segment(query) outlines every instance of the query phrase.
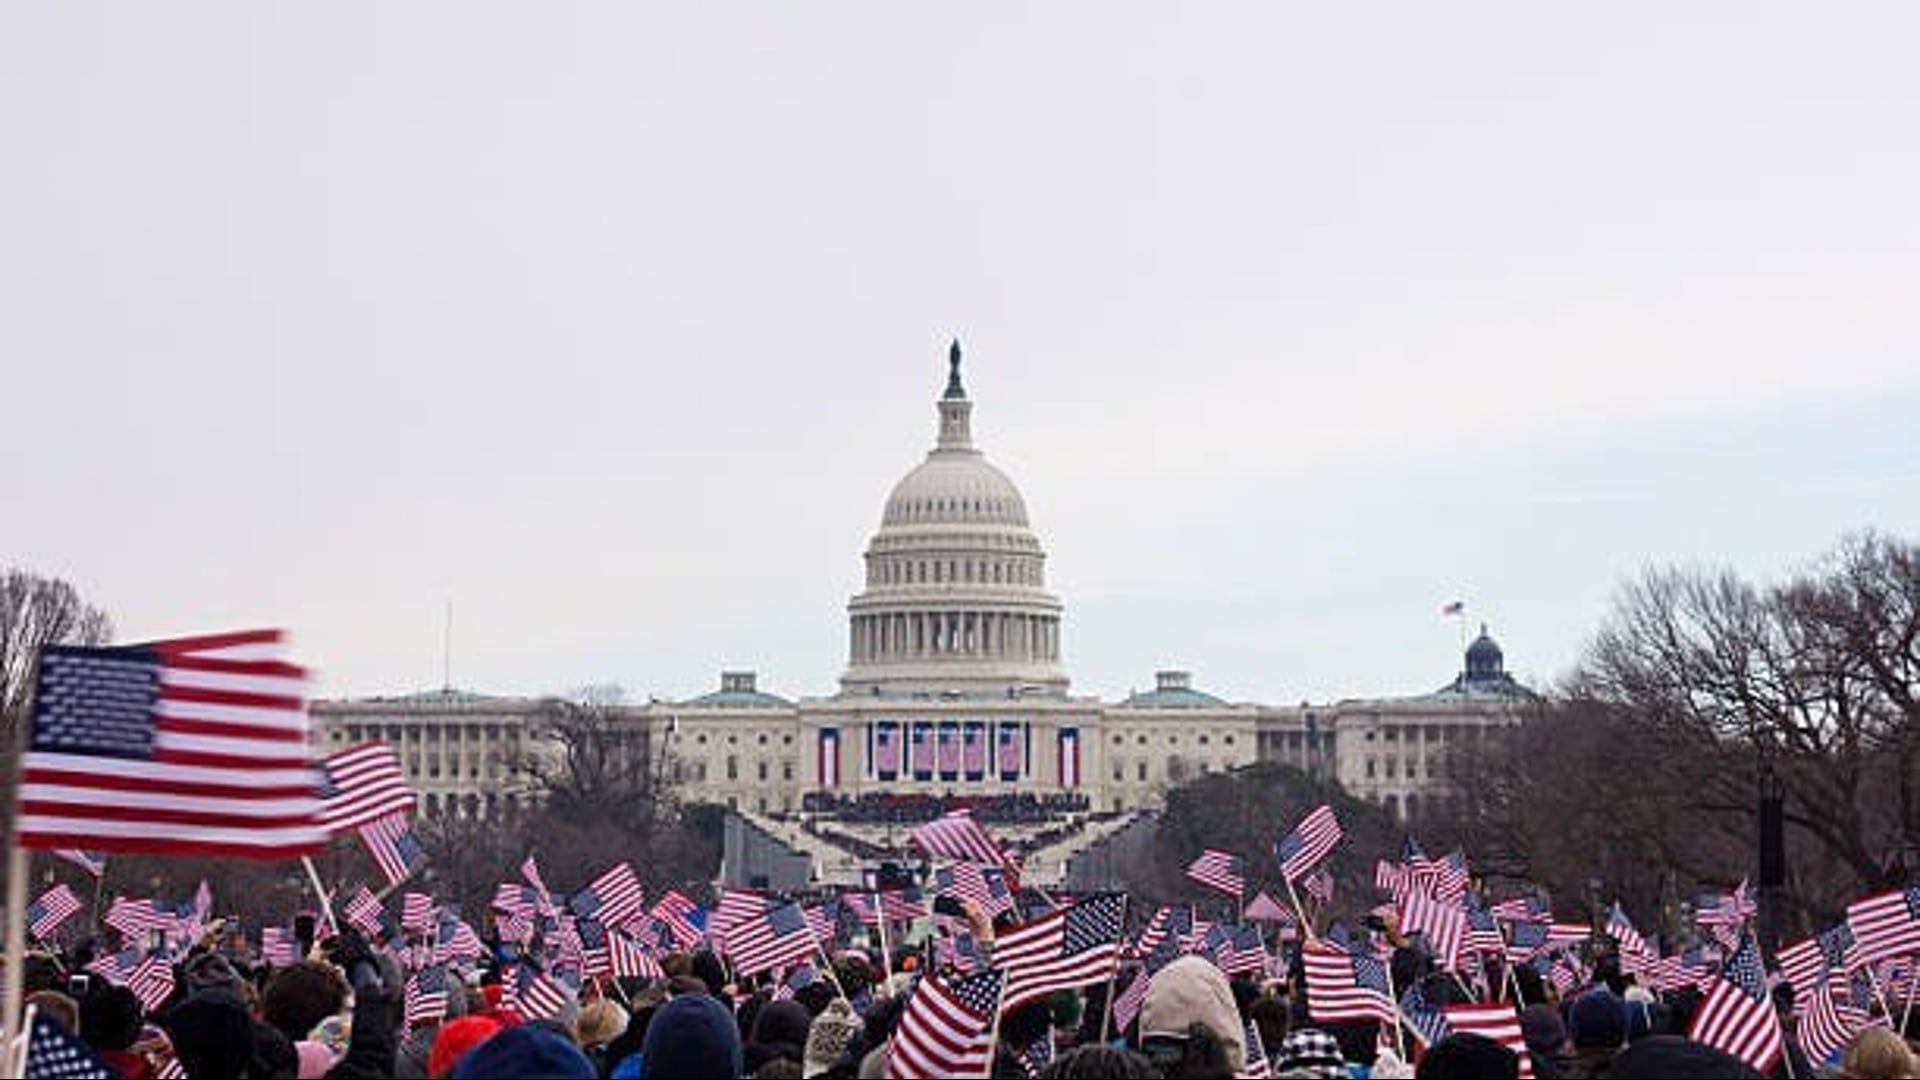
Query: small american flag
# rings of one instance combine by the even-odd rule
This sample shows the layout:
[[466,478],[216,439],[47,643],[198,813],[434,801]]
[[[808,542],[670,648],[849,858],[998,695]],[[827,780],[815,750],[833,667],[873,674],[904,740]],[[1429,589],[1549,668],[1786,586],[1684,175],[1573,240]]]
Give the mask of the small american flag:
[[520,870],[523,877],[536,891],[540,899],[542,912],[553,910],[550,891],[547,887],[538,868],[536,858],[532,853],[522,863]]
[[645,909],[642,887],[630,862],[622,861],[615,864],[588,884],[572,898],[569,905],[576,915],[594,917],[611,926],[623,925],[641,915]]
[[928,912],[928,903],[921,889],[915,885],[904,889],[888,890],[879,894],[880,911],[883,918],[895,921],[911,921],[925,916]]
[[1517,1011],[1509,1002],[1446,1005],[1445,1014],[1451,1033],[1478,1035],[1498,1044],[1517,1055],[1521,1080],[1532,1080],[1531,1057],[1520,1025]]
[[1688,1037],[1721,1050],[1745,1062],[1763,1074],[1769,1073],[1784,1053],[1784,1037],[1778,1014],[1772,1006],[1757,948],[1750,936],[1732,953],[1694,1015],[1688,1031]]
[[291,930],[285,927],[270,926],[262,928],[261,960],[269,966],[289,966],[297,962],[298,958],[297,954],[298,942]]
[[1005,854],[967,809],[959,809],[912,830],[911,842],[929,854],[956,860],[1012,868]]
[[1407,933],[1424,933],[1436,963],[1447,970],[1459,968],[1461,951],[1466,935],[1466,918],[1464,910],[1460,906],[1435,899],[1418,888],[1409,892],[1399,905],[1399,919],[1401,927]]
[[425,933],[436,926],[437,907],[432,896],[425,893],[411,891],[403,894],[401,910],[401,925],[404,930],[414,933]]
[[47,647],[40,653],[29,747],[23,758],[16,817],[19,845],[32,848],[283,859],[316,850],[326,842],[314,769],[308,760],[304,670],[277,659],[231,659],[280,642],[278,631],[262,631],[113,648]]
[[1722,894],[1714,893],[1705,894],[1696,902],[1695,923],[1709,933],[1726,948],[1735,948],[1744,925],[1757,913],[1757,904],[1750,886],[1744,879],[1731,893]]
[[1124,1031],[1132,1023],[1143,1003],[1156,973],[1181,956],[1183,950],[1178,940],[1172,937],[1165,937],[1145,957],[1140,968],[1125,989],[1113,999],[1112,1016],[1116,1029]]
[[126,985],[140,1000],[144,1008],[151,1012],[157,1010],[172,994],[175,983],[172,961],[159,953],[147,957],[127,974]]
[[406,1025],[416,1028],[436,1024],[445,1017],[448,1004],[448,976],[445,966],[434,965],[415,972],[406,980],[404,992],[404,1017]]
[[804,913],[797,904],[785,903],[773,907],[761,914],[744,919],[727,933],[728,953],[738,974],[747,977],[784,965],[793,964],[811,955],[817,946]]
[[1185,870],[1187,877],[1201,884],[1236,898],[1243,896],[1245,888],[1245,875],[1244,860],[1236,854],[1215,848],[1206,848]]
[[1870,1020],[1865,1009],[1836,992],[1836,983],[1844,980],[1821,978],[1801,997],[1805,1004],[1800,1011],[1796,1035],[1810,1059],[1817,1062],[1828,1060],[1847,1045]]
[[342,912],[349,923],[371,938],[378,935],[385,919],[385,913],[380,901],[362,884],[357,890],[343,905]]
[[1105,980],[1113,973],[1118,957],[1123,925],[1125,896],[1116,893],[1091,896],[998,935],[992,961],[1006,974],[1005,1007],[1011,1008],[1047,994]]
[[[1012,909],[1013,902],[1002,875],[998,870],[972,863],[957,863],[937,869],[935,874],[935,896],[948,896],[977,903],[991,916]],[[993,876],[994,889],[987,878],[990,872]]]
[[139,965],[144,958],[144,951],[136,947],[127,947],[115,953],[102,954],[86,965],[84,969],[116,985],[124,985],[128,977]]
[[68,885],[61,883],[50,888],[28,906],[26,914],[27,925],[31,934],[42,941],[51,941],[61,926],[74,914],[80,910],[81,904]]
[[485,953],[485,948],[477,933],[470,924],[456,917],[443,914],[435,938],[433,956],[436,962],[444,963],[477,959]]
[[371,742],[329,756],[322,762],[323,780],[324,818],[330,832],[339,835],[390,815],[405,815],[413,809],[417,797],[409,786],[394,751],[384,743]]
[[1184,946],[1186,939],[1194,933],[1195,918],[1192,907],[1188,905],[1164,905],[1159,908],[1142,933],[1138,946],[1140,953],[1150,953],[1158,947],[1163,939],[1170,938],[1177,944]]
[[1323,805],[1314,809],[1290,832],[1276,844],[1276,853],[1286,879],[1299,881],[1315,868],[1333,849],[1342,838],[1342,831],[1331,806]]
[[395,813],[368,821],[359,828],[359,834],[390,885],[398,885],[427,865],[427,855],[404,813]]
[[1366,952],[1331,940],[1308,941],[1302,948],[1310,1016],[1317,1024],[1375,1020],[1387,1024],[1395,1023],[1394,1003],[1388,995],[1385,969],[1381,962]]
[[1401,993],[1400,1012],[1403,1021],[1422,1043],[1429,1046],[1442,1040],[1450,1033],[1445,1012],[1432,1001],[1421,984],[1417,982]]
[[670,890],[659,898],[649,911],[650,915],[668,929],[678,947],[689,948],[701,941],[703,935],[701,928],[695,921],[701,910],[690,900],[677,890]]
[[512,998],[510,1009],[528,1020],[547,1020],[558,1016],[576,999],[573,990],[562,981],[547,973],[534,970],[530,965],[524,964],[512,969],[511,977],[503,973],[503,1001],[509,993]]
[[886,1058],[885,1075],[891,1080],[909,1080],[913,1078],[985,1075],[991,1056],[993,1023],[1000,1006],[1003,977],[1001,971],[991,970],[950,980],[936,973],[921,978],[908,1002]]
[[136,899],[121,897],[115,899],[102,921],[108,926],[120,932],[124,940],[134,941],[156,931],[167,935],[177,931],[179,924],[178,915],[152,899]]
[[1854,902],[1847,907],[1847,923],[1854,939],[1856,963],[1873,963],[1920,951],[1920,885],[1901,890],[1885,893]]

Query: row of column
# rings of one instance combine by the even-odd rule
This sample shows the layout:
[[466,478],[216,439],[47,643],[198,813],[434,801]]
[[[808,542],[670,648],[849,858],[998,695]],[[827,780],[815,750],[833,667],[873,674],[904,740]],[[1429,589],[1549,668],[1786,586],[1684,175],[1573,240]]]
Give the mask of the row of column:
[[855,616],[851,623],[850,654],[855,662],[890,661],[939,656],[957,656],[990,659],[1058,660],[1058,619],[1052,616],[1003,613],[931,612]]

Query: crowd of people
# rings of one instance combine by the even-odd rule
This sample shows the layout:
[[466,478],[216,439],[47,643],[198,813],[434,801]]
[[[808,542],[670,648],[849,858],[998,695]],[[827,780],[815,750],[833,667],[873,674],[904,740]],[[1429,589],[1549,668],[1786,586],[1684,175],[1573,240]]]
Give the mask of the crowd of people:
[[812,792],[803,797],[802,810],[808,813],[829,815],[844,822],[860,824],[918,824],[932,820],[956,809],[967,809],[977,821],[991,825],[1023,825],[1053,822],[1065,815],[1087,812],[1091,803],[1083,793],[1052,793],[1041,795],[1026,793],[981,796],[869,793],[856,797],[825,792]]
[[[842,947],[819,977],[736,979],[717,955],[702,948],[666,954],[657,977],[587,982],[565,1008],[535,1021],[522,1017],[498,977],[511,953],[490,942],[490,958],[464,978],[447,981],[445,1008],[428,1023],[407,1024],[402,968],[389,951],[347,927],[292,964],[267,968],[209,936],[176,960],[172,993],[149,1012],[131,988],[85,975],[88,947],[31,955],[24,971],[28,1004],[42,1023],[54,1023],[96,1055],[106,1076],[143,1077],[877,1077],[889,1075],[889,1049],[931,955],[904,947],[883,958],[872,948]],[[1482,1036],[1452,1033],[1428,1043],[1375,1022],[1315,1023],[1310,1017],[1299,951],[1292,948],[1258,977],[1230,977],[1204,955],[1185,955],[1159,969],[1125,1026],[1116,1025],[1108,996],[1128,979],[1055,993],[1004,1012],[995,1028],[991,1077],[1518,1077],[1524,1064],[1514,1049]],[[1757,1076],[1745,1063],[1685,1037],[1699,992],[1654,993],[1624,972],[1603,938],[1595,938],[1589,982],[1562,989],[1525,964],[1488,978],[1518,1010],[1528,1073],[1541,1079]],[[1789,1045],[1775,1076],[1920,1077],[1920,1014],[1894,1015],[1860,1031],[1833,1061],[1808,1061],[1795,1041],[1791,986],[1774,988]],[[1391,976],[1439,1005],[1465,988],[1389,927]],[[997,927],[970,903],[964,915],[990,950]]]

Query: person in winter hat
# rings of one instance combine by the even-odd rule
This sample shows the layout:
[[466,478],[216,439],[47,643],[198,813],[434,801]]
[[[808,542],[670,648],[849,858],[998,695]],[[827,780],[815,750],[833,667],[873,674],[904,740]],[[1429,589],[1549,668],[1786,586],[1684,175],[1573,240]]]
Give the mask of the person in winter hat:
[[710,1077],[738,1077],[744,1072],[742,1049],[736,1023],[725,1007],[710,995],[687,995],[671,999],[651,1019],[641,1053],[641,1074],[649,1080],[703,1080]]
[[487,1039],[465,1055],[454,1067],[451,1076],[454,1080],[480,1080],[505,1077],[546,1078],[553,1080],[596,1080],[598,1073],[591,1062],[567,1036],[544,1024],[530,1024],[503,1031]]
[[828,1004],[824,1010],[812,1021],[804,1047],[802,1064],[804,1077],[816,1077],[832,1069],[863,1034],[864,1023],[847,1000],[836,999]]
[[[1214,964],[1198,956],[1180,957],[1156,973],[1142,1003],[1138,1027],[1143,1047],[1152,1046],[1156,1039],[1175,1044],[1192,1042],[1194,1025],[1204,1028],[1223,1049],[1231,1076],[1245,1071],[1245,1035],[1227,978]],[[1149,1057],[1161,1058],[1150,1051]]]
[[1285,1080],[1344,1080],[1348,1071],[1337,1040],[1324,1031],[1314,1028],[1300,1028],[1292,1031],[1283,1039],[1274,1055],[1274,1075]]

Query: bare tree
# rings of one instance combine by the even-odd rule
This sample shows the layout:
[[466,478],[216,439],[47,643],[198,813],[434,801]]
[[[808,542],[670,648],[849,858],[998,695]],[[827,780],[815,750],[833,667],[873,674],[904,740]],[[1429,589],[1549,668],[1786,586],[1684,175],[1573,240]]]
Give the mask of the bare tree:
[[1756,586],[1728,572],[1655,569],[1625,587],[1574,677],[1537,718],[1454,763],[1464,811],[1455,825],[1489,865],[1564,888],[1591,872],[1644,907],[1673,896],[1676,881],[1728,883],[1752,871],[1757,789],[1764,773],[1784,792],[1788,831],[1787,913],[1802,927],[1833,916],[1852,895],[1909,880],[1920,841],[1920,547],[1869,534],[1846,540],[1829,556],[1777,586]]
[[16,567],[0,571],[0,737],[10,751],[17,728],[31,704],[33,664],[41,647],[58,644],[98,645],[108,640],[112,627],[105,612],[86,603],[75,588],[63,579],[44,577]]
[[718,857],[717,838],[706,819],[693,820],[683,812],[669,761],[653,744],[642,713],[626,706],[618,687],[591,687],[567,699],[552,699],[542,707],[529,748],[514,765],[527,782],[536,806],[527,817],[528,840],[563,878],[601,868],[615,858],[631,859],[643,877],[657,883],[708,879]]

